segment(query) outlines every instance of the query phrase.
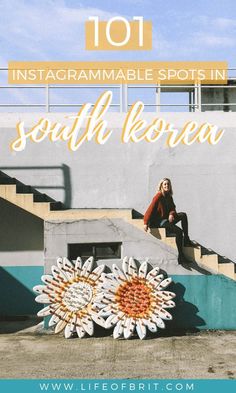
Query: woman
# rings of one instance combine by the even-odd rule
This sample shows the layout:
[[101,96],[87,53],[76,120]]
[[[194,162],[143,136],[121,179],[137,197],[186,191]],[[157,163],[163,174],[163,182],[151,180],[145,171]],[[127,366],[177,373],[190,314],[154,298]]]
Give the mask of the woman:
[[[188,222],[186,213],[177,213],[175,205],[172,197],[173,193],[170,179],[165,178],[160,181],[158,188],[158,192],[154,197],[144,216],[144,230],[147,231],[149,227],[157,227],[166,228],[168,232],[174,233],[176,236],[176,243],[179,255],[178,256],[178,262],[182,263],[186,262],[183,252],[183,246],[194,246],[189,237],[188,232]],[[181,221],[182,230],[175,224]]]

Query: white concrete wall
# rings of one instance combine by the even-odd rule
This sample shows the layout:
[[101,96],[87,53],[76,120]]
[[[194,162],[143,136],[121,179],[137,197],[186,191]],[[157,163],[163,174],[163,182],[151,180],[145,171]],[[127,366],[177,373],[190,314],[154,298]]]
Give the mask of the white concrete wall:
[[[216,146],[195,144],[191,146],[181,145],[173,149],[165,147],[165,138],[153,144],[144,142],[124,144],[120,143],[121,126],[126,114],[110,113],[105,115],[109,128],[114,129],[113,134],[108,142],[102,146],[97,145],[94,141],[84,144],[75,152],[69,151],[65,142],[52,143],[47,140],[39,144],[28,143],[24,152],[11,152],[9,146],[16,136],[15,124],[20,120],[25,120],[26,126],[31,127],[42,117],[46,117],[64,124],[69,124],[65,114],[25,114],[0,114],[0,146],[1,150],[0,163],[2,170],[29,185],[47,187],[40,190],[59,200],[66,201],[74,208],[133,208],[143,213],[155,193],[157,184],[160,178],[166,176],[172,179],[174,190],[174,198],[178,211],[186,211],[189,217],[191,237],[202,244],[231,259],[236,261],[236,245],[235,241],[236,225],[235,193],[236,187],[236,157],[235,153],[236,143],[236,114],[232,113],[212,112],[204,113],[164,113],[160,115],[153,113],[146,113],[142,116],[150,122],[155,117],[159,116],[181,128],[186,121],[193,120],[202,123],[207,121],[227,130],[222,139]],[[66,165],[66,179],[63,178],[62,164]],[[66,190],[59,188],[65,185]]]

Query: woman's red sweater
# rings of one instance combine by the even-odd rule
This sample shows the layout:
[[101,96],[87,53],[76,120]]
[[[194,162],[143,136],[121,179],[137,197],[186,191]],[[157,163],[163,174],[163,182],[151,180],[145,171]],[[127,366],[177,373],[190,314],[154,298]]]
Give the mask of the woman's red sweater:
[[144,216],[144,224],[147,225],[154,224],[159,225],[160,222],[164,219],[168,219],[169,215],[171,214],[175,216],[176,214],[175,205],[172,197],[169,193],[165,195],[164,195],[160,192],[158,192],[154,197]]

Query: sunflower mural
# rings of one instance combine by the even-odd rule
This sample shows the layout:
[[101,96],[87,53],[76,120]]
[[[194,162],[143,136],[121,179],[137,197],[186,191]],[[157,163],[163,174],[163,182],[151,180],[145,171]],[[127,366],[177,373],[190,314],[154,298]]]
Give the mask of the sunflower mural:
[[52,266],[52,275],[43,275],[42,280],[45,285],[36,285],[33,289],[38,295],[35,300],[39,303],[50,304],[36,314],[41,317],[52,315],[49,322],[49,326],[55,326],[55,334],[64,331],[65,338],[70,338],[76,331],[79,338],[84,337],[86,333],[92,336],[94,332],[94,322],[104,327],[104,319],[98,314],[94,305],[94,300],[97,294],[99,280],[103,271],[105,266],[101,265],[92,270],[93,262],[93,258],[91,257],[83,264],[81,259],[77,258],[75,265],[66,258],[57,258],[57,266]]
[[101,265],[92,270],[93,258],[89,257],[83,265],[81,258],[77,258],[75,265],[66,258],[57,258],[57,266],[52,266],[52,275],[43,275],[42,280],[45,285],[38,285],[33,288],[38,295],[35,300],[39,303],[50,304],[38,312],[38,316],[43,317],[52,315],[48,326],[55,326],[55,334],[64,330],[65,337],[70,338],[76,331],[79,338],[84,337],[86,333],[92,336],[94,332],[94,322],[107,329],[114,327],[113,337],[118,338],[122,336],[127,339],[136,331],[140,339],[145,339],[148,329],[154,333],[160,328],[165,329],[165,320],[172,320],[172,315],[166,310],[175,306],[173,299],[175,294],[164,289],[171,283],[172,278],[165,278],[158,267],[154,267],[148,273],[148,264],[145,260],[138,268],[133,258],[124,257],[121,270],[117,265],[113,264],[111,273],[103,273],[105,266]]
[[126,340],[134,333],[135,329],[140,339],[145,339],[148,329],[152,332],[157,332],[158,328],[164,329],[165,325],[164,320],[172,320],[171,314],[166,309],[176,306],[173,300],[175,293],[163,290],[171,283],[172,278],[164,278],[157,266],[148,273],[148,264],[146,261],[141,264],[139,270],[133,258],[123,258],[122,270],[114,264],[112,268],[112,273],[102,275],[102,281],[99,285],[98,294],[94,300],[95,305],[99,311],[97,312],[100,317],[107,317],[104,327],[108,329],[114,326],[113,337],[116,338],[123,336]]

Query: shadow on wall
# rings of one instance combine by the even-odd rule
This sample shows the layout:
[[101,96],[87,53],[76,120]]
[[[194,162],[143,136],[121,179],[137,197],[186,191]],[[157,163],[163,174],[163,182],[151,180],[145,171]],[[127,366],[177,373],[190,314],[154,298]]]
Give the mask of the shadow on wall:
[[72,195],[72,191],[70,171],[70,167],[65,164],[60,165],[62,166],[18,166],[16,167],[12,166],[2,167],[0,168],[2,171],[7,173],[9,171],[11,177],[13,171],[14,177],[18,180],[17,172],[20,171],[21,174],[23,171],[26,178],[28,173],[31,177],[33,173],[35,179],[37,179],[38,174],[37,171],[44,172],[45,170],[45,179],[50,179],[50,178],[54,179],[56,171],[60,170],[62,177],[62,184],[56,185],[52,184],[46,185],[42,185],[35,183],[29,185],[34,188],[42,192],[45,190],[64,190],[64,199],[65,200],[61,201],[66,208],[71,208]]
[[184,299],[185,291],[186,293],[186,288],[180,283],[176,283],[172,282],[168,290],[175,292],[176,296],[175,300],[176,306],[171,312],[173,319],[169,325],[170,329],[176,329],[181,331],[190,332],[195,332],[199,331],[201,327],[205,326],[206,324],[205,320],[198,315],[199,310],[194,304],[189,302]]
[[195,333],[200,331],[206,324],[205,320],[198,315],[199,311],[198,307],[192,303],[184,299],[186,288],[180,283],[172,282],[166,290],[176,293],[176,298],[172,300],[174,300],[176,305],[175,308],[168,310],[171,314],[173,318],[171,321],[164,321],[166,326],[164,330],[158,328],[158,333],[154,334],[150,333],[148,335],[150,338],[157,337],[183,336],[187,333]]
[[35,295],[31,288],[35,285],[40,281],[40,277],[43,272],[43,267],[36,267],[22,266],[20,267],[0,267],[0,297],[1,301],[0,306],[0,315],[1,319],[6,319],[10,316],[35,315],[42,307],[42,305],[35,302]]
[[[0,198],[1,223],[0,226],[0,252],[29,251],[43,251],[44,246],[43,243],[43,220],[23,210],[7,201]],[[12,259],[10,262],[15,265],[17,264],[17,256],[12,255]]]

